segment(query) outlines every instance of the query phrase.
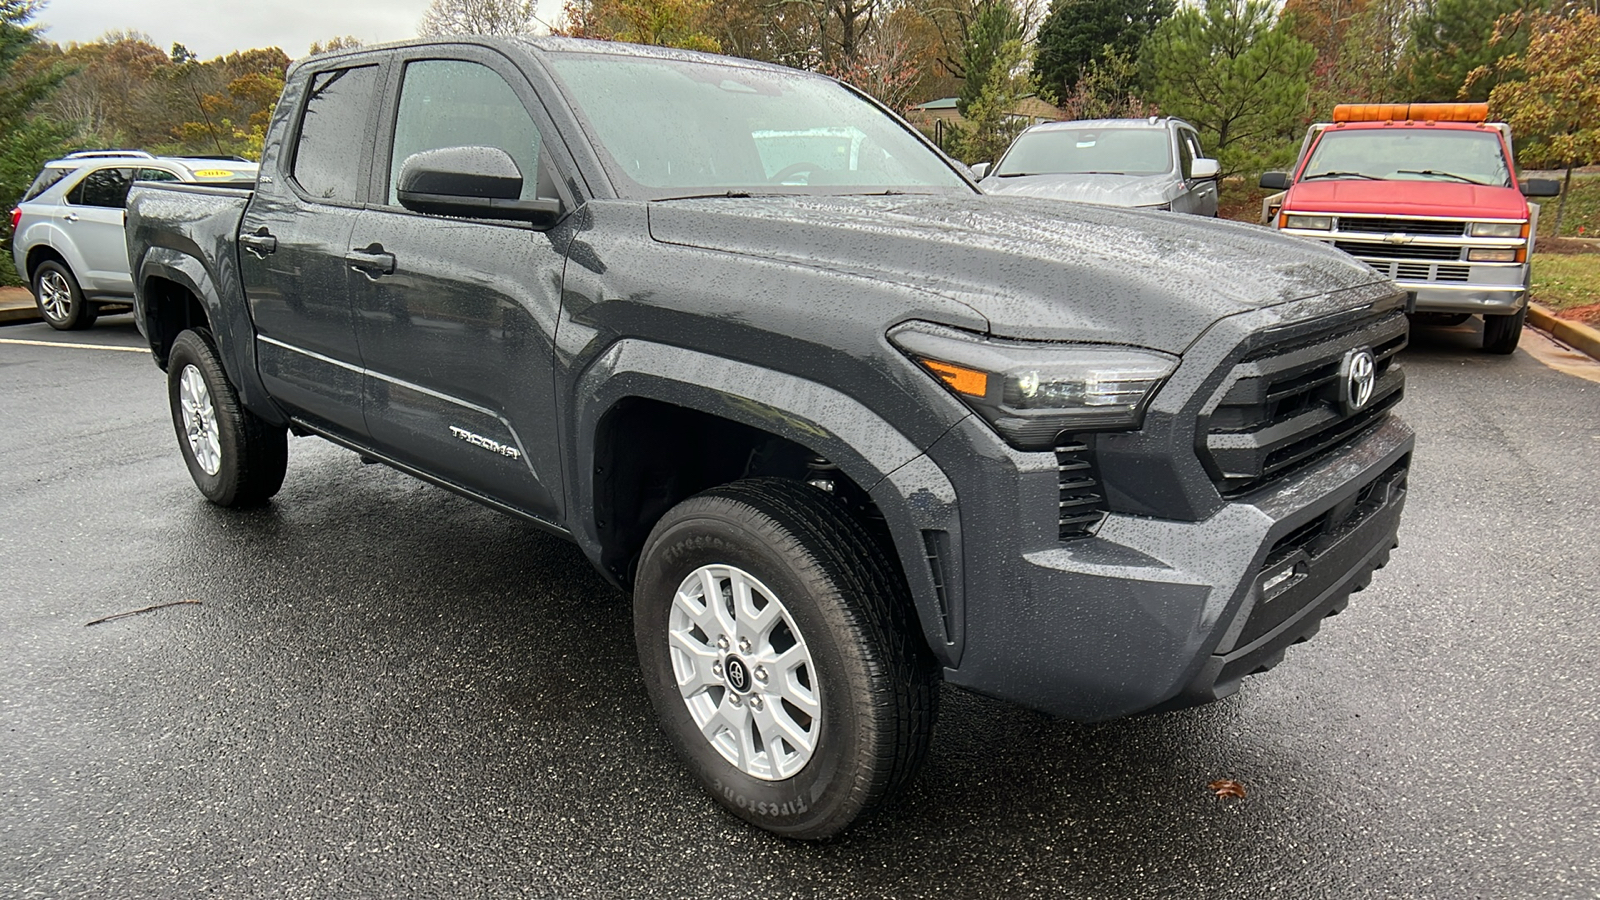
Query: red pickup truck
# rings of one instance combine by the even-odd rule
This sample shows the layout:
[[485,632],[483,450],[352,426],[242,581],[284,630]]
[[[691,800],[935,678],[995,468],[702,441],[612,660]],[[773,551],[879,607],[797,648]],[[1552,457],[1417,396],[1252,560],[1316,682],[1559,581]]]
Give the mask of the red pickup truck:
[[1509,126],[1487,121],[1487,103],[1412,104],[1350,104],[1335,106],[1333,123],[1312,124],[1292,172],[1265,172],[1260,186],[1285,192],[1266,199],[1264,221],[1290,234],[1328,242],[1385,274],[1408,293],[1407,313],[1443,324],[1458,324],[1477,314],[1484,318],[1483,349],[1508,355],[1516,348],[1527,309],[1531,253],[1539,208],[1524,198],[1556,196],[1560,184],[1544,179],[1517,180]]

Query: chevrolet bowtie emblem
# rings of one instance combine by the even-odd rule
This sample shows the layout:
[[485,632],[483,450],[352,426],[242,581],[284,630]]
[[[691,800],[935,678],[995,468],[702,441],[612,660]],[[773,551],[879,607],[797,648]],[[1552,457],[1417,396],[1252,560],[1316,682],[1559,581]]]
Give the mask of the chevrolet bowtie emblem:
[[1385,243],[1394,244],[1407,244],[1413,241],[1413,237],[1409,235],[1398,233],[1386,235],[1383,239]]

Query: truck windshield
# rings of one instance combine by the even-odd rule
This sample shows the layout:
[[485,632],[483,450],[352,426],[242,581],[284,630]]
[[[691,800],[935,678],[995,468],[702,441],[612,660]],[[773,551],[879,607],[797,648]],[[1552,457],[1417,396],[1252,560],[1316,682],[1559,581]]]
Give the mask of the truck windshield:
[[1466,182],[1497,186],[1511,186],[1511,174],[1497,133],[1483,131],[1443,130],[1432,128],[1387,128],[1325,132],[1317,143],[1299,180],[1349,178]]
[[973,191],[942,157],[910,133],[907,127],[838,83],[807,74],[693,60],[556,52],[545,57],[583,121],[618,189],[626,195],[647,199],[708,195],[778,193],[826,194]]
[[1171,144],[1165,128],[1120,128],[1058,129],[1052,127],[1024,133],[1015,142],[998,165],[995,174],[1000,177],[1052,174],[1097,174],[1152,175],[1168,172],[1173,168]]

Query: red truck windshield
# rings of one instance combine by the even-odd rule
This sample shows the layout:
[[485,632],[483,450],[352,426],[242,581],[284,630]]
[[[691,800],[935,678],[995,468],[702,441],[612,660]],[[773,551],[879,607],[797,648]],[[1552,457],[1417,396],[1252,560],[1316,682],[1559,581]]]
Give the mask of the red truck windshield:
[[1419,128],[1357,129],[1325,132],[1317,143],[1299,179],[1365,178],[1391,180],[1443,180],[1511,187],[1511,173],[1498,135],[1492,132]]

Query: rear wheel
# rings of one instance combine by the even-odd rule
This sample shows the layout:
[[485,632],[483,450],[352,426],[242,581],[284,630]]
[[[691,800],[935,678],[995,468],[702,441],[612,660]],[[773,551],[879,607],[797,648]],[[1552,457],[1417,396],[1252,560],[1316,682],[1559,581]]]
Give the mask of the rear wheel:
[[836,499],[809,485],[778,479],[753,479],[716,488],[678,504],[656,525],[644,548],[634,595],[635,631],[645,682],[663,729],[688,768],[717,801],[746,821],[786,837],[827,838],[891,800],[912,778],[926,753],[937,711],[937,670],[915,624],[905,583],[877,541]]
[[88,328],[93,325],[97,317],[96,309],[91,303],[84,299],[79,285],[68,267],[56,260],[46,260],[35,269],[33,283],[35,300],[41,315],[48,325],[58,330],[76,330]]
[[1527,307],[1525,306],[1514,315],[1484,315],[1484,324],[1482,349],[1486,352],[1498,354],[1509,354],[1514,352],[1518,345],[1527,314]]
[[242,507],[262,504],[278,492],[285,476],[287,463],[286,431],[259,418],[241,405],[236,392],[226,376],[212,338],[206,330],[185,330],[174,342],[168,359],[168,387],[172,417],[183,456],[195,484],[211,502],[227,507]]

